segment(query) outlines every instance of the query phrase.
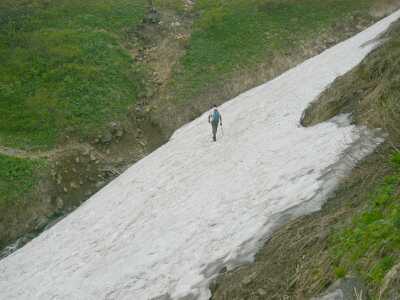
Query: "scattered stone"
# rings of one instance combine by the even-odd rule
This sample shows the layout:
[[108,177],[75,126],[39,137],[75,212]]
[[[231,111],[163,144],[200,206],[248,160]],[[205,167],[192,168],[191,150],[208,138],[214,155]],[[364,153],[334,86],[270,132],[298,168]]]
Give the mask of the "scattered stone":
[[96,159],[96,157],[94,153],[92,151],[90,154],[90,159],[91,161],[95,161]]
[[383,283],[379,293],[380,295],[379,299],[386,300],[396,300],[400,299],[400,264],[397,264],[387,273],[383,281]]
[[80,158],[78,157],[76,157],[75,160],[76,163],[80,163]]
[[120,138],[121,137],[123,136],[124,132],[124,130],[122,129],[118,129],[115,134],[115,136]]
[[243,286],[244,285],[248,285],[252,283],[254,278],[255,278],[256,274],[254,273],[251,274],[245,277],[244,278],[242,281]]
[[92,195],[92,191],[89,190],[85,192],[85,196],[88,197]]
[[311,300],[364,300],[368,299],[366,289],[364,285],[358,278],[352,277],[347,277],[337,281],[330,286],[324,293],[317,297],[312,298]]
[[151,24],[157,24],[159,23],[161,18],[159,13],[155,8],[151,8],[149,12],[145,17],[143,20],[144,23]]
[[90,154],[90,150],[86,148],[85,148],[83,152],[81,153],[85,156],[88,156]]
[[74,182],[71,182],[70,185],[71,188],[74,189],[78,189],[79,186]]
[[100,181],[96,183],[96,188],[100,189],[101,188],[106,184],[104,181]]
[[257,293],[261,296],[265,296],[267,293],[264,289],[260,288],[257,290]]
[[63,190],[66,194],[68,192],[68,188],[64,186]]
[[181,23],[177,21],[171,23],[171,27],[177,27],[181,26]]
[[59,174],[58,173],[56,181],[58,185],[61,185],[62,180],[62,176]]
[[102,137],[101,140],[102,143],[107,144],[111,142],[113,138],[111,133],[107,131]]
[[62,198],[61,197],[57,197],[56,201],[56,205],[58,209],[60,209],[64,206],[64,202]]

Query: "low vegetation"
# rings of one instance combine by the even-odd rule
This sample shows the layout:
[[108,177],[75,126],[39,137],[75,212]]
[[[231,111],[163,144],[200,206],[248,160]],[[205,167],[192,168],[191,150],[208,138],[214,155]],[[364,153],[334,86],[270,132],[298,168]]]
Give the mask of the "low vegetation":
[[290,0],[253,0],[249,1],[237,0],[231,1],[217,0],[198,0],[194,9],[199,16],[194,22],[192,35],[187,46],[187,51],[176,71],[172,82],[179,99],[185,101],[204,92],[214,86],[222,86],[223,82],[238,72],[254,68],[260,64],[272,64],[276,53],[288,56],[294,49],[298,50],[304,42],[318,38],[321,33],[330,28],[337,22],[351,24],[351,18],[357,15],[367,17],[368,11],[376,1],[370,0],[358,0],[354,1],[340,0],[317,1],[313,0],[294,1]]
[[64,135],[86,136],[94,132],[111,120],[124,118],[128,106],[133,104],[138,97],[144,76],[126,49],[122,46],[128,39],[129,31],[142,22],[146,7],[146,0],[90,0],[86,1],[70,0],[55,1],[51,0],[28,1],[16,0],[5,0],[0,3],[0,85],[0,143],[3,145],[24,148],[50,148]]
[[6,156],[0,155],[0,207],[3,205],[9,205],[16,201],[20,200],[21,196],[30,193],[38,182],[39,175],[45,170],[46,164],[44,161],[13,158]]
[[361,274],[364,280],[369,283],[372,289],[377,291],[386,274],[400,259],[400,199],[399,195],[400,187],[400,154],[398,153],[393,156],[392,162],[393,174],[385,177],[369,198],[366,206],[361,213],[355,216],[350,226],[336,233],[332,239],[332,254],[336,263],[336,276],[342,277],[349,273],[354,272]]

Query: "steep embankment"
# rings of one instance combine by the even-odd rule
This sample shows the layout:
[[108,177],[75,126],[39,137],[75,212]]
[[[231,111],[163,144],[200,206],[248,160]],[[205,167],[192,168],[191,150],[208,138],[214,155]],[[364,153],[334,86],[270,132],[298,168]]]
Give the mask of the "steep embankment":
[[308,104],[339,76],[356,66],[376,45],[378,36],[400,17],[400,10],[354,37],[301,64],[273,80],[242,94],[221,106],[226,131],[218,143],[210,143],[206,114],[178,130],[170,141],[130,168],[66,218],[13,254],[0,261],[0,298],[41,299],[63,298],[74,299],[209,299],[208,283],[222,270],[249,260],[274,227],[295,216],[319,209],[327,194],[335,188],[337,182],[359,159],[372,152],[382,139],[364,128],[350,125],[346,115],[310,128],[299,127],[300,117]]
[[165,142],[174,130],[207,109],[212,102],[219,103],[271,78],[341,40],[359,31],[393,9],[396,1],[366,0],[349,1],[339,0],[319,1],[315,0],[293,1],[286,0],[228,1],[150,1],[102,0],[78,1],[7,1],[0,2],[0,57],[4,63],[0,67],[0,163],[2,167],[0,177],[0,249],[19,237],[24,236],[15,246],[23,244],[55,219],[68,213],[126,168]]
[[314,126],[335,116],[340,113],[352,113],[353,123],[371,128],[382,128],[387,140],[376,152],[358,166],[346,180],[340,184],[339,188],[320,212],[295,220],[277,231],[260,251],[254,264],[224,274],[214,287],[214,299],[280,299],[284,297],[291,299],[307,299],[321,292],[336,279],[351,276],[361,279],[366,286],[363,292],[364,296],[368,294],[371,299],[400,299],[399,283],[400,243],[399,213],[400,207],[399,190],[400,186],[399,159],[400,137],[398,126],[400,118],[399,98],[400,66],[400,25],[398,22],[382,37],[383,45],[373,52],[356,68],[336,81],[321,97],[306,110],[302,123],[307,126]]

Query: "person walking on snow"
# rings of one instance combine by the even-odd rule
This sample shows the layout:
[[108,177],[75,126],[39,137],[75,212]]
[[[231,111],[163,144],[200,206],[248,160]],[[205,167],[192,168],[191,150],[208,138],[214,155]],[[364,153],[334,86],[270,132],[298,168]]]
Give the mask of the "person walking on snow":
[[213,139],[214,143],[216,141],[216,137],[218,126],[219,123],[222,128],[222,117],[219,111],[218,110],[216,105],[214,105],[208,117],[208,121],[212,126],[212,131]]

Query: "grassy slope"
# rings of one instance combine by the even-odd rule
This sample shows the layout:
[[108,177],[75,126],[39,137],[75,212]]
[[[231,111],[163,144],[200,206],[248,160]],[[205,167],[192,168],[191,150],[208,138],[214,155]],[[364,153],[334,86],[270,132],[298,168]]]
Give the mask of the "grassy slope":
[[144,15],[146,0],[90,0],[86,1],[70,0],[53,1],[49,0],[29,1],[15,0],[5,0],[0,3],[0,84],[0,141],[2,145],[26,148],[40,147],[44,148],[53,147],[61,135],[74,133],[79,136],[88,135],[110,120],[124,117],[127,107],[137,99],[143,77],[127,51],[121,45],[125,38],[126,32],[140,23]]
[[17,200],[23,195],[30,192],[34,185],[38,183],[38,179],[37,175],[45,169],[45,164],[43,161],[12,158],[6,156],[0,155],[0,206],[9,204],[13,201]]
[[[29,149],[46,149],[54,147],[60,138],[69,135],[84,137],[98,131],[111,120],[124,119],[128,107],[139,97],[143,86],[144,72],[133,60],[128,52],[121,44],[128,44],[128,34],[142,21],[147,5],[146,0],[94,0],[82,1],[72,0],[52,1],[38,0],[40,1],[5,0],[0,3],[0,89],[0,145]],[[41,172],[37,171],[40,162],[24,159],[15,159],[0,155],[0,204],[9,206],[13,201],[20,200],[32,191],[39,179]]]
[[336,276],[340,278],[347,274],[356,272],[362,276],[365,281],[369,283],[372,291],[376,292],[383,280],[385,275],[396,263],[400,261],[400,199],[399,195],[400,185],[400,153],[396,153],[392,160],[392,174],[385,176],[374,190],[368,199],[366,208],[354,217],[351,225],[335,234],[332,238],[331,245],[331,254],[334,259]]
[[[359,273],[368,283],[372,293],[376,295],[383,278],[394,264],[400,262],[400,155],[397,151],[392,158],[389,151],[386,155],[386,160],[391,160],[390,173],[380,181],[365,201],[364,209],[353,217],[352,224],[332,237],[330,246],[333,259],[336,266],[336,275],[340,277],[348,273]],[[376,128],[382,128],[388,133],[387,142],[392,148],[398,151],[400,144],[400,132],[398,128],[398,123],[400,119],[400,106],[398,101],[400,94],[400,23],[397,23],[387,35],[390,39],[385,45],[373,53],[356,69],[339,80],[320,100],[321,105],[318,109],[311,107],[307,114],[317,116],[314,121],[328,118],[333,114],[340,112],[352,112],[357,123]],[[381,165],[386,165],[384,160]]]
[[237,71],[245,69],[251,69],[262,63],[266,64],[271,63],[275,53],[284,54],[299,46],[300,42],[313,40],[323,31],[339,21],[346,23],[353,14],[367,15],[367,10],[377,1],[369,0],[357,0],[353,1],[341,0],[330,0],[326,1],[306,0],[299,1],[287,0],[252,0],[248,1],[240,0],[227,1],[221,0],[200,0],[196,2],[195,11],[200,15],[194,24],[193,33],[188,43],[186,55],[182,59],[181,64],[176,70],[172,85],[179,100],[189,99],[199,95],[211,87],[221,85]]

